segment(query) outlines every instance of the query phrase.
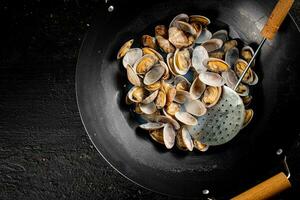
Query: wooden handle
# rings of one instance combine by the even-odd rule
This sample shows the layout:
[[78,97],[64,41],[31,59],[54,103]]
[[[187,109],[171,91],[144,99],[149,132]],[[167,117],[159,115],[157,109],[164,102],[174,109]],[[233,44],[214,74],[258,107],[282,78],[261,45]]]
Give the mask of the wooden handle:
[[233,198],[231,199],[234,200],[263,200],[268,199],[281,192],[291,187],[291,184],[288,179],[283,172],[280,173],[259,184],[252,188]]
[[272,12],[269,18],[262,31],[261,32],[262,36],[270,40],[272,40],[276,34],[283,21],[287,15],[294,2],[294,0],[279,0],[276,6]]

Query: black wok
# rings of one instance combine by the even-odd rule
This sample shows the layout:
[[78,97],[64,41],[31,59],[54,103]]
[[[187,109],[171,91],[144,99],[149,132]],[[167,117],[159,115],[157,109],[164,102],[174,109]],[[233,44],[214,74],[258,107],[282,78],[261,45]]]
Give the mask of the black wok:
[[253,122],[230,142],[224,145],[210,148],[207,153],[191,152],[187,153],[179,151],[175,148],[169,151],[159,145],[152,142],[148,134],[136,129],[138,124],[128,110],[124,102],[126,92],[123,85],[127,82],[123,67],[116,59],[117,52],[121,45],[130,38],[135,38],[138,42],[143,34],[154,34],[154,26],[158,24],[168,24],[174,16],[180,13],[199,14],[209,17],[212,21],[211,32],[221,28],[230,29],[232,38],[238,34],[240,38],[256,48],[261,39],[260,32],[276,2],[272,1],[248,0],[173,0],[159,1],[153,0],[148,2],[134,1],[109,1],[114,7],[113,12],[108,12],[106,7],[100,10],[92,27],[86,36],[81,49],[76,72],[76,83],[77,99],[82,121],[91,140],[99,152],[108,163],[126,178],[144,187],[157,192],[173,196],[203,198],[202,190],[208,189],[211,196],[222,198],[229,198],[281,170],[280,158],[276,155],[277,149],[282,148],[286,154],[297,135],[296,130],[298,119],[300,96],[300,70],[298,66],[300,55],[300,34],[291,17],[287,17],[276,37],[273,41],[267,41],[261,51],[256,63],[256,70],[260,78],[259,84],[255,86],[252,92],[254,98],[253,107],[255,114]]

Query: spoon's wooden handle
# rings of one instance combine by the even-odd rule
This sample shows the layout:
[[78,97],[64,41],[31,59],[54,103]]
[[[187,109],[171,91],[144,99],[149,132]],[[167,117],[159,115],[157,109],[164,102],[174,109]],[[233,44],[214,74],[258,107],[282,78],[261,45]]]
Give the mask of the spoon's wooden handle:
[[264,200],[268,199],[281,192],[291,187],[291,184],[288,179],[283,172],[280,173],[259,184],[254,187],[235,197],[230,200]]
[[273,11],[263,29],[261,32],[262,36],[270,40],[272,40],[276,34],[283,21],[287,15],[294,2],[294,0],[279,0],[276,6]]

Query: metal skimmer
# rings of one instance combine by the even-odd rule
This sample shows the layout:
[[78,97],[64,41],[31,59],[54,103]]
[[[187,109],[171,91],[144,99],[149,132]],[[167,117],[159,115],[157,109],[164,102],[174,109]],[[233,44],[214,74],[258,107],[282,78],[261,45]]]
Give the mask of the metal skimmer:
[[211,108],[208,108],[207,112],[205,115],[198,118],[198,124],[195,126],[187,127],[192,137],[201,141],[201,142],[211,146],[224,144],[229,141],[236,136],[242,127],[244,119],[245,109],[242,100],[237,93],[233,90],[226,86],[223,86],[223,90],[222,95],[219,101],[216,105]]

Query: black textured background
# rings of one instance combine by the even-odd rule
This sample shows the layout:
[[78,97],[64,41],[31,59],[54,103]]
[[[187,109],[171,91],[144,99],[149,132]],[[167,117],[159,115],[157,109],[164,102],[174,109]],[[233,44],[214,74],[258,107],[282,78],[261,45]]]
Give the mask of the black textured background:
[[[57,1],[45,0],[17,1],[1,0],[0,5],[0,19],[1,23],[0,36],[0,159],[0,199],[156,199],[172,199],[161,195],[153,193],[133,184],[114,171],[100,156],[90,142],[81,123],[76,103],[74,82],[77,57],[82,40],[86,31],[90,26],[92,14],[102,9],[103,0],[63,0]],[[292,13],[300,25],[300,0],[296,0]],[[279,199],[295,199],[290,196],[299,194],[297,188],[282,195]],[[300,168],[299,155],[290,161],[294,168]],[[295,179],[300,179],[300,171],[293,170]],[[300,135],[295,145],[300,147]],[[300,155],[299,147],[294,153]]]

